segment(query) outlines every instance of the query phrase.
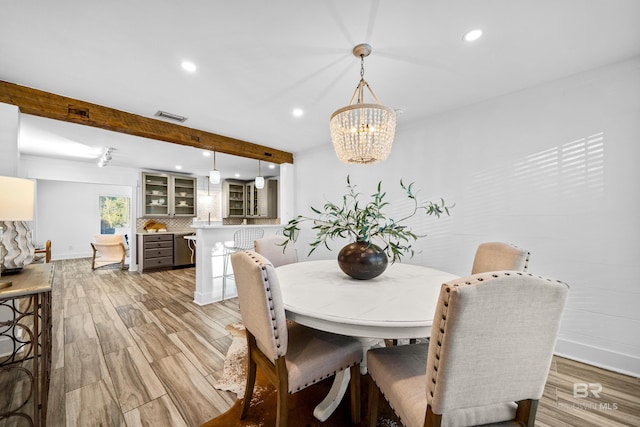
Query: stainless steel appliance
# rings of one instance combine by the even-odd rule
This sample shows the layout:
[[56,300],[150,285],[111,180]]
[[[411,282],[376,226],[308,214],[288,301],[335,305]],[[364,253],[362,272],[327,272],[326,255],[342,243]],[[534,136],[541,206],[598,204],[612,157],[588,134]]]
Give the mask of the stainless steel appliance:
[[[176,233],[174,236],[174,267],[186,266],[190,266],[195,265],[195,245],[189,246],[189,241],[184,237],[188,235],[193,235],[193,233],[181,234]],[[194,252],[193,257],[191,246]]]

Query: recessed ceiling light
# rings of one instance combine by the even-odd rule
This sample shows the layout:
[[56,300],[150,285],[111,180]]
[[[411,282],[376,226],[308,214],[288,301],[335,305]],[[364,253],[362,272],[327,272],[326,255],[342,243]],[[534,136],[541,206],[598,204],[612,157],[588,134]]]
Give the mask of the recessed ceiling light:
[[240,174],[239,173],[235,173],[234,177],[235,176],[237,178],[241,177],[240,176]]
[[181,170],[182,168],[182,166],[180,165],[176,165],[175,168],[177,170]]
[[209,157],[211,156],[211,152],[209,151],[203,151],[202,153],[204,157]]
[[197,68],[195,64],[193,62],[187,61],[183,61],[181,64],[182,67],[185,71],[190,72],[195,72]]
[[480,29],[474,29],[464,34],[463,39],[465,41],[470,42],[475,41],[481,37],[483,33],[484,32]]
[[303,116],[304,112],[303,110],[299,108],[296,108],[292,110],[292,113],[294,117],[299,117]]

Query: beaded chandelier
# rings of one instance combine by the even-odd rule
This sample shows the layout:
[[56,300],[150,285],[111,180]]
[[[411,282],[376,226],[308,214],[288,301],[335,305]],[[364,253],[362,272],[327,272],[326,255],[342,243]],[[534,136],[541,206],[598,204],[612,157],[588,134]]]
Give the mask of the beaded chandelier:
[[[364,78],[364,58],[371,53],[371,46],[367,44],[360,44],[353,48],[353,55],[361,58],[360,80],[348,106],[339,109],[332,114],[330,120],[331,137],[337,156],[342,162],[350,164],[367,164],[380,162],[386,159],[390,153],[394,137],[396,124],[396,114],[394,110],[381,104]],[[364,103],[364,92],[365,86],[374,99],[376,103]]]

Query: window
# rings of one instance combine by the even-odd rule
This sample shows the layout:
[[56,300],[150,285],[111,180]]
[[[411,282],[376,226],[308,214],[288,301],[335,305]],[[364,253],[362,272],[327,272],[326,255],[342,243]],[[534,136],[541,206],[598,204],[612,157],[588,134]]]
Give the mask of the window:
[[100,234],[115,234],[118,229],[129,229],[130,207],[130,201],[129,197],[113,196],[99,196],[100,210]]

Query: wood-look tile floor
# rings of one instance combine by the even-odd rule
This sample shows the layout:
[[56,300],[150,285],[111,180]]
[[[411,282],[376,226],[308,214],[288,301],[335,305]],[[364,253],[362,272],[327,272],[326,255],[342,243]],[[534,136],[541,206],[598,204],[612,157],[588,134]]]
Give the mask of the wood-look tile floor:
[[[53,338],[52,369],[47,426],[130,426],[197,426],[227,410],[235,400],[235,394],[216,390],[211,383],[221,375],[225,353],[232,340],[224,326],[241,320],[236,299],[200,307],[192,301],[196,273],[193,268],[140,274],[107,267],[92,272],[89,259],[57,261],[52,295],[53,307]],[[626,376],[565,359],[556,357],[553,362],[543,398],[540,403],[536,425],[542,427],[583,426],[640,426],[640,379]],[[603,385],[599,398],[573,399],[573,383],[597,383]]]
[[195,272],[193,268],[140,274],[107,267],[92,271],[89,259],[57,261],[52,294],[53,314],[53,336],[52,369],[47,426],[155,426],[197,426],[227,410],[235,400],[235,394],[217,390],[211,384],[221,375],[226,351],[232,340],[224,326],[241,320],[236,299],[203,307],[193,303]]

